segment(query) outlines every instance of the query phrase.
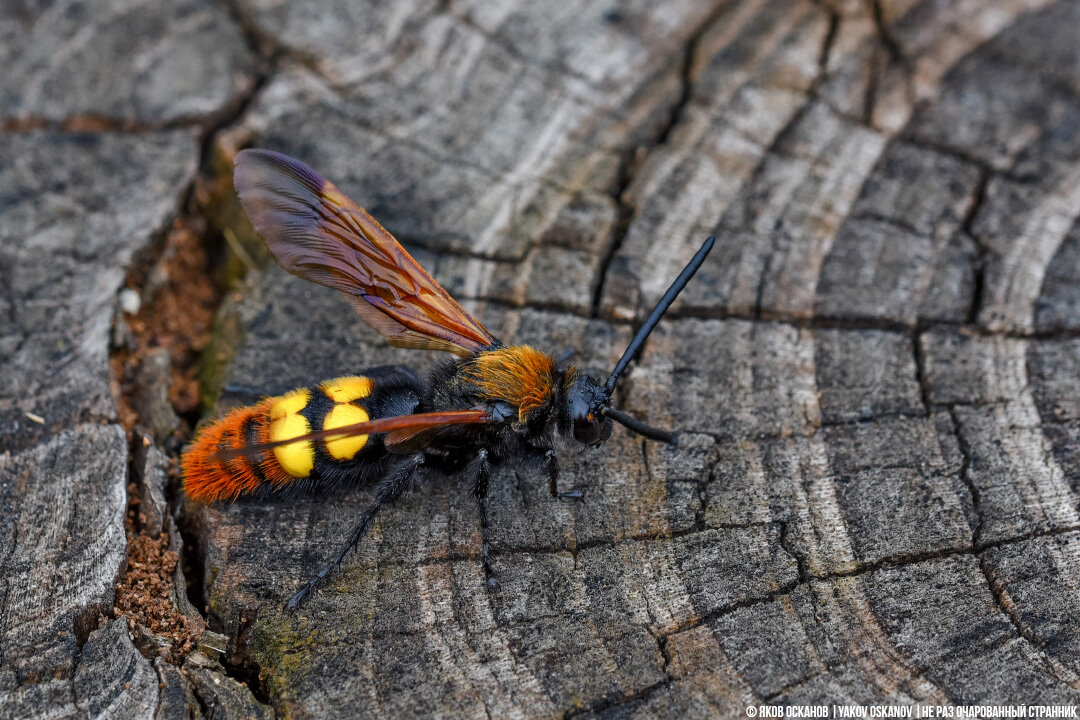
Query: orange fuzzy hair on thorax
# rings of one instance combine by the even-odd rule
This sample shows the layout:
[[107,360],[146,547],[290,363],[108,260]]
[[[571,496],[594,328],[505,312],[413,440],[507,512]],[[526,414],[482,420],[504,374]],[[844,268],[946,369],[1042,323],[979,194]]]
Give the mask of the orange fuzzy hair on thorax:
[[553,392],[555,363],[550,356],[528,345],[521,345],[502,348],[478,354],[465,363],[462,372],[466,380],[475,386],[477,394],[487,401],[506,401],[518,407],[519,422],[526,422],[530,414],[547,403]]

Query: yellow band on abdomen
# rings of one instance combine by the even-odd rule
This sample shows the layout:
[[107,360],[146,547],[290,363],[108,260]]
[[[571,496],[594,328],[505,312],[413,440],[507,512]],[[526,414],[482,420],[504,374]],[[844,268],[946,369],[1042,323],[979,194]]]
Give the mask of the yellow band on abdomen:
[[[323,425],[324,430],[331,430],[359,423],[367,422],[370,418],[367,412],[362,408],[353,404],[343,403],[335,405],[325,418]],[[353,435],[355,436],[338,437],[326,440],[326,448],[329,454],[337,460],[350,460],[367,444],[368,435]]]
[[323,382],[320,387],[335,403],[346,403],[365,398],[371,394],[373,383],[370,378],[359,376],[347,376]]
[[[310,433],[312,429],[306,418],[298,414],[307,404],[310,399],[310,392],[306,390],[297,390],[283,396],[270,407],[270,438],[273,443],[294,438]],[[314,447],[310,439],[275,447],[273,452],[279,464],[291,477],[304,478],[309,476],[314,466]]]

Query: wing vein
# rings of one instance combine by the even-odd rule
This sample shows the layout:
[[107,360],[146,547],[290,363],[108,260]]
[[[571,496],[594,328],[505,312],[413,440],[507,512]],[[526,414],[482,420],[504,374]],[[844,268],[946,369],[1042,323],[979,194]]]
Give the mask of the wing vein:
[[459,305],[404,249],[376,220],[305,164],[283,155],[263,150],[243,150],[237,155],[234,182],[247,216],[284,269],[310,281],[339,290],[351,299],[354,308],[367,323],[395,345],[445,350],[467,356],[502,343]]

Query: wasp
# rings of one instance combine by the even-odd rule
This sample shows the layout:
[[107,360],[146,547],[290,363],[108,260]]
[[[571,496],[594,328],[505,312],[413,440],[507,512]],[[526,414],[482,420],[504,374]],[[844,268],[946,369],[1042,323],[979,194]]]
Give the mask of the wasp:
[[612,405],[615,384],[660,319],[703,262],[715,242],[710,236],[656,305],[606,380],[594,378],[573,365],[528,345],[506,345],[467,312],[368,213],[304,163],[270,150],[246,149],[235,158],[234,183],[244,211],[283,269],[305,279],[340,291],[363,320],[394,346],[444,351],[458,356],[440,363],[425,381],[406,366],[388,366],[326,381],[235,410],[199,431],[182,458],[184,492],[193,501],[208,503],[269,494],[323,490],[341,484],[375,483],[375,497],[334,559],[289,599],[286,606],[294,610],[364,537],[381,507],[396,500],[415,479],[431,473],[471,481],[481,528],[481,562],[488,588],[499,585],[489,563],[487,492],[492,471],[500,466],[529,467],[546,473],[552,497],[580,498],[580,491],[558,492],[557,438],[571,438],[580,445],[598,447],[610,437],[614,421],[647,438],[675,444],[676,435],[651,427]]

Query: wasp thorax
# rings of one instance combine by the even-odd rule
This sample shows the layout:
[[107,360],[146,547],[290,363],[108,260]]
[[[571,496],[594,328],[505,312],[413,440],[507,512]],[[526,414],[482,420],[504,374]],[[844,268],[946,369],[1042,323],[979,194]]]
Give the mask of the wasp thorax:
[[501,348],[477,354],[463,365],[462,374],[471,385],[475,394],[487,402],[507,402],[517,409],[519,422],[526,423],[535,412],[541,411],[548,405],[553,392],[554,376],[554,362],[550,356],[528,345],[521,345]]

